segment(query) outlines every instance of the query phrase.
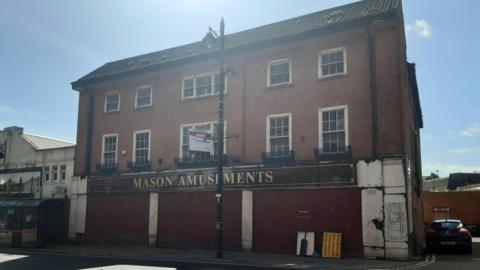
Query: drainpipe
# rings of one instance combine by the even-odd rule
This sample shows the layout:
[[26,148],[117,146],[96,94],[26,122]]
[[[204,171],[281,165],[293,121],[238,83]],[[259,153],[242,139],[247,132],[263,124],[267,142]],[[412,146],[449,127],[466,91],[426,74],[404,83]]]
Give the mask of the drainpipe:
[[242,152],[242,157],[241,161],[245,163],[246,147],[246,82],[247,84],[246,75],[246,69],[247,71],[246,64],[246,57],[244,57],[243,61],[242,72],[243,76],[242,81],[242,133],[241,137],[242,149],[241,154]]
[[42,200],[43,198],[43,176],[45,175],[46,157],[46,151],[43,151],[42,154],[42,166],[40,176],[40,180],[39,182],[40,186],[40,190],[39,199]]
[[92,143],[93,121],[93,115],[94,101],[94,97],[92,93],[85,87],[85,92],[87,93],[88,97],[88,106],[87,127],[87,135],[85,163],[86,165],[86,176],[89,176],[91,172],[91,147]]
[[375,37],[374,30],[372,30],[372,26],[375,24],[375,20],[368,25],[366,27],[368,38],[369,64],[370,83],[372,111],[371,115],[372,121],[372,151],[373,159],[378,159],[379,155],[379,142],[378,119],[378,92],[376,78],[376,54]]

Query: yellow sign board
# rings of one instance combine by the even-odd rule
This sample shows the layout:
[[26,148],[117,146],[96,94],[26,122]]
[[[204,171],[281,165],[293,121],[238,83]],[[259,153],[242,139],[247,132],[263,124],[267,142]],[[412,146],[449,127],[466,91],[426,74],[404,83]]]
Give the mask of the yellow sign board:
[[341,258],[341,252],[342,234],[340,233],[324,232],[323,235],[322,256],[324,258]]

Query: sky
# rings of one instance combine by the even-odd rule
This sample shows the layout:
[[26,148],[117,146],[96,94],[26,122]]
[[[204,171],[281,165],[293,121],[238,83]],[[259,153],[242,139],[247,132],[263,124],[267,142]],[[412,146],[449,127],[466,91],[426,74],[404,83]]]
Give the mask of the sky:
[[[78,106],[78,93],[71,89],[70,83],[107,62],[190,43],[202,39],[210,26],[217,28],[220,18],[224,16],[227,34],[353,2],[349,0],[244,0],[240,1],[198,0],[155,1],[151,0],[48,0],[38,1],[16,0],[1,0],[0,8],[0,129],[14,125],[24,127],[24,132],[75,141]],[[421,130],[422,161],[424,176],[436,171],[443,176],[456,172],[480,171],[480,67],[480,22],[478,18],[479,0],[404,0],[403,5],[407,36],[407,50],[408,60],[416,63],[419,88],[425,128]]]

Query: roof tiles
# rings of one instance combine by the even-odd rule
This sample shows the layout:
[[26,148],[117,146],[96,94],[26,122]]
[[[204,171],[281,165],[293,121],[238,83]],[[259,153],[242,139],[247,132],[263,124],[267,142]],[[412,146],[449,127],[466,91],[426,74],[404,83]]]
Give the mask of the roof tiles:
[[[366,18],[379,16],[384,14],[398,11],[401,6],[401,0],[365,0],[309,14],[239,32],[231,34],[225,35],[225,49],[231,49],[263,42],[297,35],[313,31],[321,30],[334,26],[347,23]],[[157,65],[173,62],[191,57],[211,53],[219,50],[217,46],[207,47],[204,42],[200,41],[189,44],[129,58],[113,62],[107,63],[71,84],[75,86],[87,84],[93,80],[138,70]]]

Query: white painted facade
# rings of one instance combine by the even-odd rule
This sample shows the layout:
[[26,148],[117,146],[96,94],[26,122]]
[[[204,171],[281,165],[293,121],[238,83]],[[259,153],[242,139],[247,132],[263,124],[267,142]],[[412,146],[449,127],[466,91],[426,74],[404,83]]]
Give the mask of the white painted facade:
[[366,257],[377,257],[393,259],[407,259],[412,252],[409,248],[408,240],[411,233],[413,233],[413,216],[411,186],[409,177],[405,172],[409,170],[403,159],[384,159],[369,162],[361,161],[357,163],[358,184],[362,188],[362,215],[363,237],[364,253]]
[[[73,161],[75,150],[75,144],[43,137],[35,135],[23,134],[23,128],[11,127],[0,131],[0,143],[5,144],[6,153],[4,158],[0,159],[0,186],[4,186],[0,193],[8,193],[13,195],[16,193],[29,193],[33,194],[33,198],[39,199],[64,198],[71,193],[71,180],[73,173]],[[7,186],[20,185],[21,183],[21,188],[13,189],[6,188]],[[64,173],[60,168],[65,168]]]
[[73,176],[72,178],[70,194],[70,204],[69,227],[69,240],[75,240],[79,237],[85,233],[86,212],[87,206],[87,178],[81,178],[77,176]]
[[64,199],[70,199],[69,236],[72,240],[78,233],[84,233],[85,229],[86,195],[86,179],[81,179],[73,176],[75,148],[75,144],[59,140],[23,133],[23,128],[15,127],[9,127],[0,131],[0,149],[5,152],[5,156],[0,159],[0,198]]

